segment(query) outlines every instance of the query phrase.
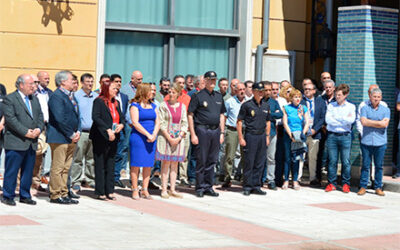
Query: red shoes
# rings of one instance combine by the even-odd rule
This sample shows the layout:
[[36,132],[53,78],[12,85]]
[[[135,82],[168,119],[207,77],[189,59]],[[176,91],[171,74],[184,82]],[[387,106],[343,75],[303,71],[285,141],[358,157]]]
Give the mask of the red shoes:
[[350,191],[350,186],[348,184],[344,184],[342,188],[342,191],[345,193],[349,193]]
[[328,184],[325,189],[325,192],[330,192],[336,190],[336,187],[332,184]]

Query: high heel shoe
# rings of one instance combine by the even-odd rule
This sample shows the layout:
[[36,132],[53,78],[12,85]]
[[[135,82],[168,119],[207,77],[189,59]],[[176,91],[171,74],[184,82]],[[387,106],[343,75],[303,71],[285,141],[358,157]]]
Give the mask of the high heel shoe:
[[146,188],[142,188],[141,192],[141,196],[145,199],[151,200],[153,199],[151,195],[148,193],[148,189]]
[[183,195],[179,193],[174,190],[175,191],[168,191],[168,195],[176,198],[181,198],[179,199],[183,198]]
[[116,200],[116,196],[115,198],[114,194],[108,194],[110,195],[106,195],[107,199],[115,201]]
[[165,199],[169,199],[169,194],[165,191],[163,192],[161,192],[161,198]]
[[[132,199],[137,200],[141,199],[140,198],[139,193],[139,189],[137,188],[133,188],[132,186]],[[135,191],[137,193],[135,196]]]

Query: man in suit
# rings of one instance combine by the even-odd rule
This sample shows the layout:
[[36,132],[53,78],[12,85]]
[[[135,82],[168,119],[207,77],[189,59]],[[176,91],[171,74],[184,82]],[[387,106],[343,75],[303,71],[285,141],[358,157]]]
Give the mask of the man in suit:
[[35,161],[35,152],[37,148],[37,139],[44,128],[43,114],[40,107],[39,100],[33,95],[35,82],[32,76],[28,74],[23,74],[18,77],[16,83],[17,91],[7,95],[4,101],[3,110],[5,118],[5,143],[4,147],[6,151],[3,198],[1,202],[7,205],[15,206],[15,191],[18,173],[21,169],[20,194],[20,202],[32,205],[36,205],[36,201],[32,200],[30,193],[30,189],[32,182],[32,174]]
[[[120,139],[117,145],[117,150],[115,158],[114,181],[115,186],[124,188],[126,186],[120,181],[121,174],[121,170],[125,169],[127,165],[128,159],[128,152],[129,150],[127,140],[129,143],[129,134],[127,130],[128,125],[124,124],[124,130],[120,134]],[[127,95],[121,92],[120,92],[122,80],[121,76],[117,74],[111,74],[111,82],[116,84],[118,91],[118,93],[115,98],[119,102],[119,106],[121,109],[122,115],[125,117],[129,108],[129,99]]]
[[68,175],[76,145],[80,138],[81,125],[78,105],[72,91],[73,90],[72,73],[69,71],[61,71],[56,74],[55,79],[57,89],[50,98],[48,103],[49,109],[49,120],[47,132],[47,141],[51,147],[52,155],[52,163],[50,173],[50,181],[49,185],[50,193],[50,202],[60,204],[76,204],[79,202],[68,197],[68,192],[67,183]]
[[324,100],[320,97],[315,97],[316,91],[316,87],[310,79],[307,78],[303,80],[304,92],[304,97],[301,103],[302,104],[307,106],[309,110],[310,124],[306,142],[308,149],[308,163],[310,178],[310,184],[313,186],[319,186],[321,181],[321,169],[317,169],[317,160],[319,148],[319,142],[321,138],[321,132],[322,128],[325,123],[326,106]]

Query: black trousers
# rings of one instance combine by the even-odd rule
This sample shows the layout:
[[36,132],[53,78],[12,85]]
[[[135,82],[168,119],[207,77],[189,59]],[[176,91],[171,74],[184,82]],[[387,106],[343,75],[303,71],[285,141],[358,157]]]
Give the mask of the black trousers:
[[247,132],[245,135],[246,146],[243,148],[244,154],[245,162],[243,170],[243,189],[251,191],[251,190],[260,188],[262,180],[261,180],[266,158],[266,134],[257,135],[251,134]]
[[219,150],[220,146],[220,128],[213,130],[201,127],[200,128],[196,127],[195,129],[199,142],[199,144],[195,147],[196,155],[196,191],[202,191],[211,190],[214,183],[214,169],[218,159]]
[[117,147],[117,139],[112,142],[106,141],[101,138],[97,139],[96,138],[92,140],[93,146],[93,152],[95,167],[95,195],[108,195],[114,192],[114,174],[115,158]]

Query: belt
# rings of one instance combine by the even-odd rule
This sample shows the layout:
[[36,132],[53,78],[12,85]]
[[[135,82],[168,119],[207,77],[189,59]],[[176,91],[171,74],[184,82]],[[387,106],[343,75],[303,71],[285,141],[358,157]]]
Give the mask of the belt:
[[237,131],[237,128],[232,126],[228,126],[227,124],[226,128],[231,131]]
[[90,133],[90,130],[84,130],[83,128],[82,132]]
[[332,132],[328,131],[328,134],[333,134],[337,136],[346,136],[350,134],[350,132]]
[[248,133],[254,135],[261,135],[266,132],[264,131],[266,130],[246,130],[245,133]]
[[203,128],[213,130],[215,130],[219,128],[219,125],[208,125],[196,124],[195,127],[198,128]]

